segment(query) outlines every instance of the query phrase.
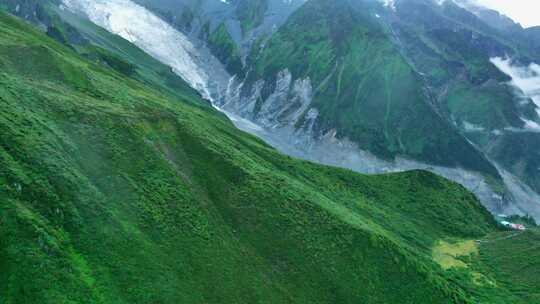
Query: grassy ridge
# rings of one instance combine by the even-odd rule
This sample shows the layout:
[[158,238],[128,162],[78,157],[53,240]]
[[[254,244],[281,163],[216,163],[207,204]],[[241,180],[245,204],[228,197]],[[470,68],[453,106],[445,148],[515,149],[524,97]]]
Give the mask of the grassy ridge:
[[378,176],[364,176],[348,171],[320,166],[282,156],[259,140],[237,130],[223,116],[189,97],[175,99],[125,75],[85,59],[25,24],[0,13],[0,214],[0,293],[5,303],[412,303],[467,303],[469,298],[463,289],[447,279],[447,275],[431,258],[431,249],[440,239],[480,237],[496,230],[492,218],[473,196],[462,187],[429,173],[420,171]]

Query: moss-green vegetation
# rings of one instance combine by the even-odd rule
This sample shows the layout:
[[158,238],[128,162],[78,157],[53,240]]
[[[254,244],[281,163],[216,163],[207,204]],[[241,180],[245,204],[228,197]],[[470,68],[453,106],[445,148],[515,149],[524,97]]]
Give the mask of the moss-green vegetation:
[[19,21],[0,13],[0,264],[0,294],[4,303],[385,303],[470,303],[471,293],[453,280],[431,258],[431,250],[439,240],[480,238],[496,229],[492,218],[473,196],[462,187],[429,173],[420,171],[378,176],[364,176],[348,171],[320,166],[285,157],[255,138],[238,131],[220,114],[190,97],[175,98],[111,68],[86,59]]
[[241,55],[237,45],[232,39],[225,25],[226,24],[222,24],[210,34],[207,40],[210,48],[214,55],[225,65],[227,69],[231,74],[235,74],[242,78],[243,78],[243,67],[241,59]]
[[537,270],[540,265],[540,257],[538,253],[540,242],[540,233],[536,227],[524,232],[515,231],[499,232],[494,232],[478,240],[472,240],[457,242],[441,242],[434,250],[434,258],[446,270],[446,274],[469,294],[472,303],[482,303],[501,304],[508,303],[525,304],[540,303],[540,292],[539,294],[540,281],[537,274]]
[[450,113],[459,122],[466,122],[481,127],[487,132],[496,129],[503,129],[510,126],[520,127],[524,124],[520,117],[520,113],[517,111],[515,106],[518,102],[509,88],[496,83],[492,85],[485,85],[481,87],[474,87],[464,84],[459,84],[454,87],[448,92],[447,103]]
[[80,53],[90,59],[107,65],[118,72],[127,76],[134,76],[136,72],[136,66],[126,61],[120,57],[116,55],[111,52],[96,46],[90,45],[86,47]]
[[[501,239],[501,235],[489,236],[496,241],[480,243],[480,257],[478,261],[478,268],[483,269],[492,274],[492,278],[498,286],[507,290],[513,296],[505,303],[540,303],[540,280],[537,269],[540,265],[540,254],[538,253],[540,238],[540,231],[533,229],[523,233],[506,232]],[[501,299],[491,303],[504,303]]]
[[246,33],[251,30],[263,23],[264,17],[269,5],[268,0],[251,1],[249,0],[239,0],[237,4],[236,12],[242,29],[244,33]]
[[478,250],[477,245],[473,240],[468,240],[470,241],[451,242],[440,241],[433,249],[433,258],[442,268],[446,270],[452,268],[463,268],[468,266],[462,261],[458,259],[475,254],[478,254]]

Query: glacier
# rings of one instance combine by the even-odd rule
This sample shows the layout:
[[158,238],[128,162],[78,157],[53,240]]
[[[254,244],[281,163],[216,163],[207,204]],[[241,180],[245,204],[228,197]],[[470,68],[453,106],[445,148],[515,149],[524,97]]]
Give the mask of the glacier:
[[[64,7],[74,12],[84,14],[90,21],[123,38],[134,44],[158,60],[169,66],[180,76],[194,88],[200,92],[204,98],[212,100],[211,87],[216,84],[218,76],[229,77],[223,69],[219,70],[220,64],[217,60],[209,62],[202,61],[212,56],[202,56],[200,48],[196,48],[188,37],[176,30],[167,23],[143,7],[128,0],[63,0]],[[213,66],[212,73],[212,80],[208,75],[208,66]]]

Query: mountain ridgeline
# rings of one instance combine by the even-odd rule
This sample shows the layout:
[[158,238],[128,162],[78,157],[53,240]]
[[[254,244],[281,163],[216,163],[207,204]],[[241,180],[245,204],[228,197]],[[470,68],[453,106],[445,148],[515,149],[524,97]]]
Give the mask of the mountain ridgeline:
[[[492,103],[490,84],[504,94],[513,93],[504,83],[510,78],[489,61],[498,54],[474,55],[474,44],[458,55],[451,45],[467,35],[455,29],[456,37],[441,37],[428,27],[394,14],[404,10],[399,1],[387,7],[375,1],[192,0],[138,1],[156,13],[131,20],[127,26],[146,26],[146,20],[163,32],[176,28],[175,40],[157,49],[147,43],[139,28],[126,29],[113,8],[122,8],[120,18],[143,9],[130,0],[0,1],[0,302],[9,304],[30,303],[130,303],[448,303],[523,304],[540,303],[539,256],[540,232],[531,218],[512,217],[507,219],[527,225],[527,232],[511,231],[499,224],[475,195],[462,185],[425,170],[368,175],[293,158],[277,151],[301,145],[318,156],[312,160],[331,163],[346,150],[352,161],[384,166],[403,165],[392,169],[421,167],[455,177],[480,178],[498,194],[510,193],[506,170],[512,170],[512,162],[494,161],[487,125],[473,137],[464,129],[474,123],[450,110],[450,94],[475,94]],[[502,108],[513,105],[511,112],[497,111],[494,119],[503,136],[522,135],[525,142],[532,133],[504,131],[524,128],[518,121],[534,121],[534,106],[510,94],[511,99],[499,98]],[[512,50],[514,35],[497,32],[485,44],[500,43]],[[434,5],[416,0],[438,14],[462,7]],[[524,65],[534,62],[526,47],[519,57]],[[429,51],[415,41],[422,30],[421,41],[445,54]],[[494,29],[474,15],[465,15],[486,27],[486,36]],[[525,203],[512,205],[516,212],[535,209]],[[513,125],[501,118],[513,111],[518,118]],[[238,125],[259,134],[265,141],[238,129]],[[472,63],[460,65],[456,58],[467,55]],[[214,77],[230,74],[225,86]],[[520,179],[534,188],[534,183],[513,171]],[[183,58],[167,58],[171,54],[184,54]],[[497,144],[513,149],[498,138]]]

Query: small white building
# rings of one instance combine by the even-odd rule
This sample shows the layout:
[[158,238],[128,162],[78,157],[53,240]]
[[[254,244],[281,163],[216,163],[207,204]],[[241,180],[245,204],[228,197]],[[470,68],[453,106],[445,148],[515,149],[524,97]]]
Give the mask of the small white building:
[[502,221],[500,222],[503,226],[508,227],[515,230],[525,231],[526,229],[526,227],[525,226],[521,224],[517,224],[506,221]]
[[525,231],[526,229],[524,225],[520,224],[511,224],[511,228],[516,230]]

